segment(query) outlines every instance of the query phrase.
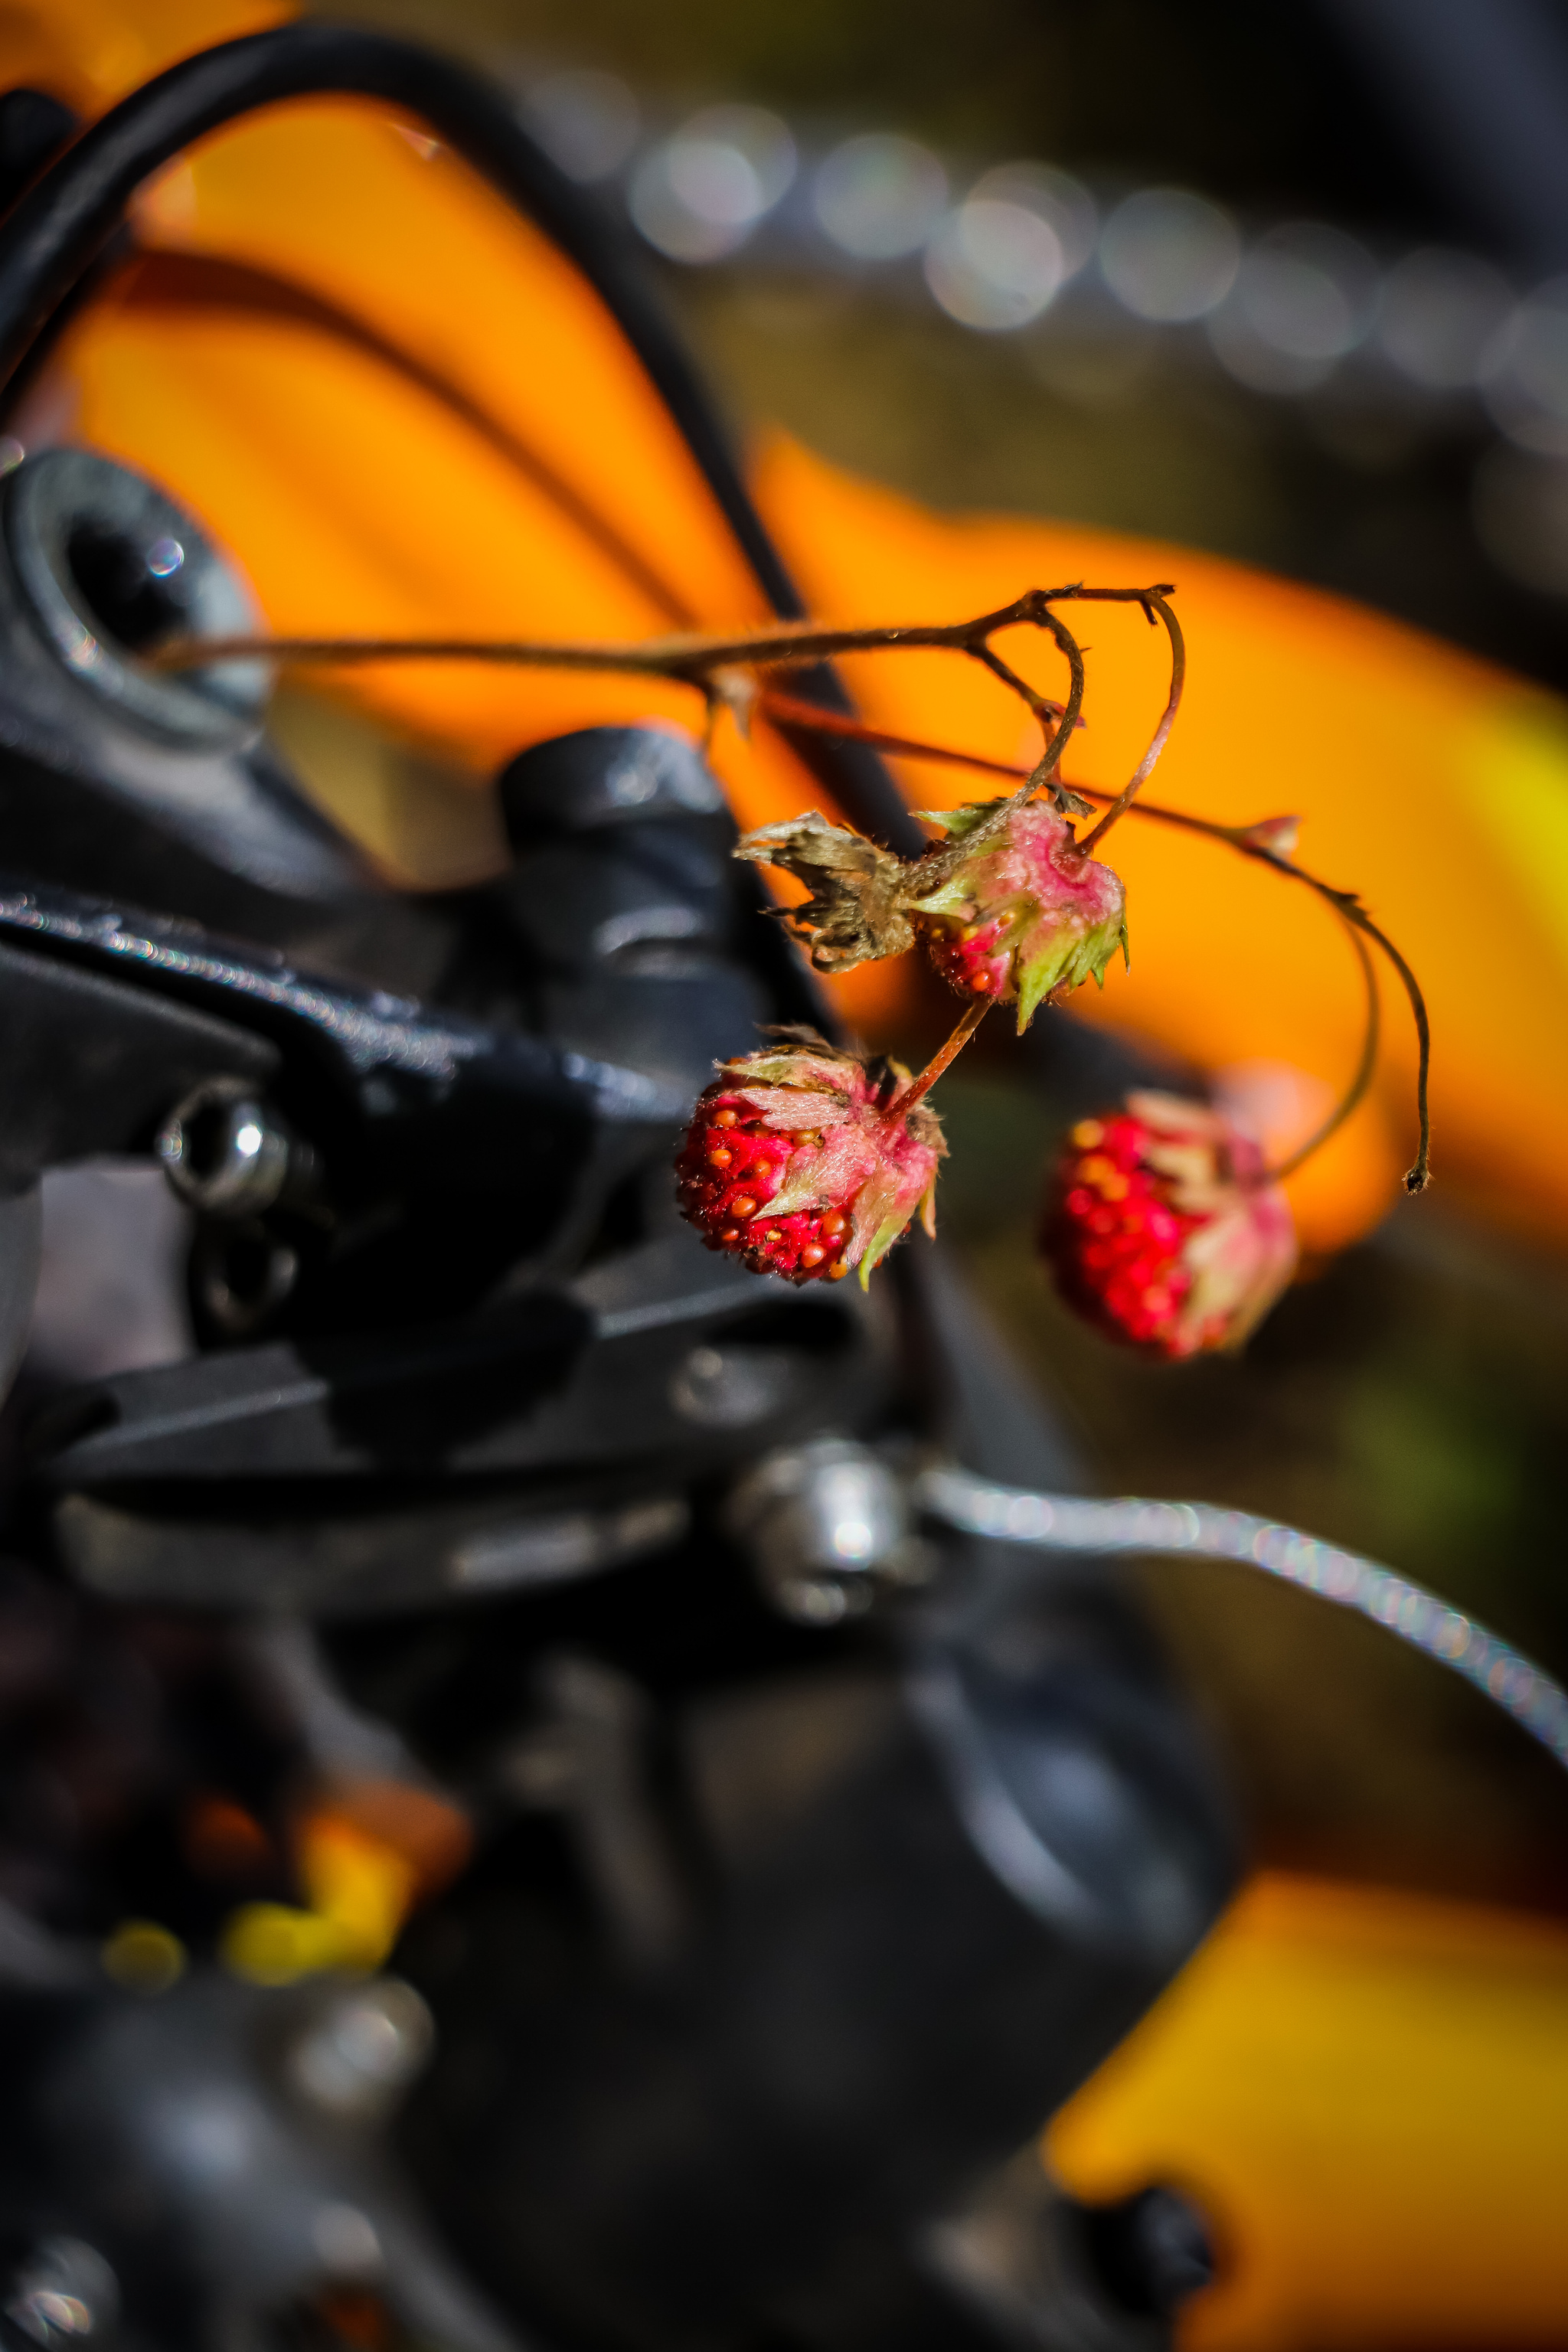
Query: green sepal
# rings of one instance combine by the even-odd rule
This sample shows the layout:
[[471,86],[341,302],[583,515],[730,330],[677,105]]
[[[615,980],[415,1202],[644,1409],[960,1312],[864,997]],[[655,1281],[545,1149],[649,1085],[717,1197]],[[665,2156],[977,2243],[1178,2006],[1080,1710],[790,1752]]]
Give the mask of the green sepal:
[[965,803],[952,809],[914,812],[918,821],[942,829],[950,842],[964,839],[980,828],[1008,803],[1006,795],[984,803]]
[[1070,992],[1089,977],[1102,989],[1104,971],[1120,946],[1130,970],[1126,921],[1124,913],[1114,927],[1104,922],[1079,935],[1062,939],[1058,955],[1031,960],[1022,943],[1016,952],[1014,970],[1017,990],[1017,1031],[1021,1035],[1029,1025],[1041,1002],[1058,987]]

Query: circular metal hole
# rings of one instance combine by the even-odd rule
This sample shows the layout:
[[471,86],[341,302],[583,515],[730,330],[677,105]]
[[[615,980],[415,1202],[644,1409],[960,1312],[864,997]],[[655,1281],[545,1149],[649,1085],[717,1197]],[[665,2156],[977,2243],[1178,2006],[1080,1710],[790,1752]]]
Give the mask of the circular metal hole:
[[159,674],[141,658],[176,640],[255,633],[260,619],[249,592],[231,563],[215,549],[195,521],[153,485],[114,461],[88,451],[53,448],[24,460],[4,480],[4,542],[16,584],[47,646],[82,687],[163,740],[194,751],[231,748],[256,734],[272,688],[269,664],[230,660],[180,673]]

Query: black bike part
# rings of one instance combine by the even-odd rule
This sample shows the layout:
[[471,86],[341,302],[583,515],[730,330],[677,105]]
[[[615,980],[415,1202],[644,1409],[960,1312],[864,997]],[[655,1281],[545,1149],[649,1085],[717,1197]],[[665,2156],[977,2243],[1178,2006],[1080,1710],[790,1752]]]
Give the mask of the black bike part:
[[[757,868],[731,856],[737,833],[712,771],[688,742],[654,730],[605,728],[584,730],[535,746],[510,764],[499,780],[503,820],[518,859],[596,835],[599,853],[637,866],[644,825],[659,826],[658,840],[684,844],[684,856],[648,900],[689,905],[694,920],[689,939],[694,947],[708,909],[714,940],[743,940],[746,964],[767,987],[772,1019],[812,1025],[831,1038],[841,1034],[837,1012],[786,934]],[[757,1038],[750,1032],[714,1043],[711,1059],[752,1048]],[[641,948],[632,947],[647,977],[660,971],[657,940],[650,933]],[[672,976],[682,950],[679,937],[670,936],[674,955],[662,968]],[[692,1057],[704,1085],[712,1073]],[[687,875],[699,894],[690,902]]]
[[223,1482],[541,1473],[626,1465],[656,1487],[772,1443],[866,1416],[882,1393],[865,1310],[853,1295],[823,1297],[780,1286],[769,1296],[734,1262],[711,1260],[690,1232],[679,1228],[638,1248],[607,1256],[569,1285],[527,1291],[463,1320],[327,1339],[277,1342],[118,1375],[72,1394],[53,1444],[41,1443],[37,1473],[58,1488],[109,1489],[122,1496],[175,1482],[205,1485],[210,1500]]
[[1198,2208],[1179,2191],[1158,2183],[1109,2205],[1079,2205],[1070,2210],[1089,2263],[1112,2302],[1135,2318],[1171,2320],[1187,2300],[1213,2284],[1219,2271],[1212,2232]]
[[[625,1581],[620,1608],[563,1594],[546,1618],[510,1621],[550,1681],[558,1645],[632,1690],[621,1768],[601,1775],[601,1843],[627,1838],[655,1873],[679,1856],[671,1824],[694,1820],[709,1867],[671,1885],[674,1935],[638,1952],[601,1869],[586,1918],[550,1875],[534,1825],[498,1847],[403,1960],[438,2011],[442,2051],[404,2144],[449,2234],[481,2279],[528,2323],[604,2352],[672,2352],[685,2345],[790,2344],[817,2352],[953,2351],[974,2338],[924,2252],[927,2237],[1120,2041],[1223,1908],[1238,1866],[1226,1808],[1189,1718],[1103,1566],[1081,1561],[1031,1583],[1002,1547],[962,1545],[961,1608],[942,1598],[916,1613],[902,1668],[878,1626],[759,1648],[723,1615],[742,1586],[731,1570],[680,1587]],[[430,1637],[385,1626],[342,1630],[335,1653],[361,1704],[386,1704],[442,1771],[471,1770],[487,1726],[527,1688],[515,1647],[441,1660]],[[991,1475],[1072,1482],[1059,1443],[1029,1406],[1020,1374],[933,1253],[910,1250],[905,1278],[950,1378],[932,1433],[939,1444],[969,1426]],[[955,1684],[969,1738],[1009,1782],[1016,1828],[1041,1857],[1029,1894],[975,1830],[973,1776],[956,1769],[952,1723],[933,1725],[923,1685],[935,1675]],[[674,1758],[685,1814],[659,1797],[658,1757]],[[636,1691],[649,1727],[637,1780]]]
[[0,1191],[20,1190],[50,1166],[96,1154],[144,1152],[173,1104],[204,1080],[220,1076],[245,1077],[264,1087],[275,1076],[281,1059],[275,1047],[254,1032],[183,1003],[5,945],[0,953]]
[[[305,20],[223,44],[176,64],[126,99],[81,135],[16,205],[0,237],[0,382],[10,381],[37,339],[105,247],[140,185],[195,140],[258,108],[289,99],[333,92],[375,98],[405,109],[426,122],[510,203],[546,232],[605,301],[674,420],[768,600],[783,617],[802,615],[800,598],[745,488],[734,458],[690,363],[621,237],[523,131],[505,100],[479,77],[422,47],[354,27]],[[906,854],[917,854],[924,840],[881,761],[863,746],[795,731],[787,739],[854,822]],[[849,706],[831,673],[814,670],[798,682],[801,693],[840,709]]]
[[14,468],[0,486],[0,821],[11,865],[67,887],[107,889],[272,940],[281,925],[320,929],[346,906],[379,905],[389,896],[342,835],[315,811],[258,736],[259,719],[184,690],[172,697],[121,651],[127,612],[106,613],[86,593],[83,572],[105,589],[116,562],[159,588],[132,536],[142,506],[153,519],[143,529],[177,532],[182,572],[200,567],[228,615],[242,621],[249,602],[231,568],[183,511],[129,470],[85,452],[49,451]]
[[450,1193],[508,1192],[544,1162],[581,1151],[595,1124],[664,1125],[682,1115],[684,1097],[637,1071],[595,1061],[517,1032],[498,1034],[455,1013],[300,972],[278,954],[210,935],[196,927],[0,877],[0,942],[15,953],[112,976],[130,989],[192,1006],[268,1039],[279,1052],[278,1089],[282,1108],[330,1164],[347,1195],[404,1184]]
[[[332,2111],[300,2091],[298,2052],[331,2018],[332,1984],[264,1990],[203,1968],[156,2000],[91,1983],[75,1995],[16,1999],[0,2008],[0,2055],[7,2083],[7,2141],[0,2156],[0,2262],[18,2224],[27,2238],[93,2251],[118,2284],[121,2328],[91,2313],[80,2329],[121,2343],[194,2352],[237,2341],[309,2345],[334,2340],[318,2310],[322,2287],[335,2277],[321,2218],[346,2215],[376,2261],[371,2282],[394,2340],[442,2345],[451,2352],[523,2352],[513,2334],[459,2273],[384,2154],[376,2116]],[[29,2352],[38,2342],[38,2326],[5,2337],[8,2352]],[[221,2161],[214,2162],[215,2116],[219,2118]]]
[[78,119],[70,108],[49,93],[21,85],[0,95],[0,212],[6,211],[47,162],[58,152],[77,128]]
[[694,1097],[709,1081],[715,1063],[752,1048],[769,1021],[824,1018],[810,982],[759,910],[751,874],[732,856],[737,835],[721,785],[693,744],[653,729],[601,727],[554,739],[525,751],[502,772],[499,796],[515,862],[508,876],[474,895],[509,964],[531,975],[532,1026],[582,1055],[626,1062]]
[[[538,1895],[493,1877],[455,1906],[468,1958],[451,1976],[423,1970],[416,1940],[405,1957],[438,2011],[442,2054],[404,2144],[448,2234],[489,2289],[526,2321],[566,2341],[627,2352],[769,2342],[828,2348],[963,2344],[967,2331],[918,2263],[920,2234],[1031,2133],[1124,2036],[1191,1946],[1107,1938],[1088,1922],[1045,1921],[1005,1888],[980,1856],[892,1675],[843,1661],[795,1682],[796,1721],[777,1683],[665,1710],[677,1754],[703,1753],[700,1784],[722,1795],[718,1888],[675,1948],[647,1958],[585,1947]],[[755,1802],[770,1750],[779,1761],[775,1787]],[[1072,1793],[1063,1786],[1058,1826],[1071,1833]],[[1215,1890],[1206,1884],[1189,1918],[1204,1921]]]

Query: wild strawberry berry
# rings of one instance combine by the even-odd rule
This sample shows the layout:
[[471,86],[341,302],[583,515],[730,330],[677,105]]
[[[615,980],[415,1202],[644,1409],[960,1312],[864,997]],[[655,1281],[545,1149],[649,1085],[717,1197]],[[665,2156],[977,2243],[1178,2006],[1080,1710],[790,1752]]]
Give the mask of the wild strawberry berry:
[[1245,1131],[1207,1106],[1157,1093],[1129,1095],[1124,1110],[1076,1125],[1058,1167],[1040,1240],[1064,1298],[1106,1335],[1172,1361],[1240,1343],[1277,1300],[1296,1268],[1297,1246],[1290,1213],[1280,1187],[1268,1181],[1259,1147]]
[[836,972],[903,952],[922,936],[940,971],[966,998],[1016,1003],[1021,1032],[1043,999],[1061,997],[1091,975],[1099,984],[1111,954],[1127,949],[1124,889],[1114,871],[1080,853],[1069,823],[1049,804],[1014,799],[923,814],[946,835],[917,860],[908,862],[812,813],[748,834],[736,846],[737,856],[785,869],[808,884],[812,895],[783,914],[819,971]]
[[863,1282],[921,1207],[928,1232],[934,1229],[934,1180],[944,1146],[937,1116],[921,1101],[904,1114],[888,1112],[909,1078],[896,1064],[874,1072],[808,1032],[788,1031],[778,1047],[731,1060],[700,1098],[677,1163],[681,1213],[701,1232],[709,1247],[739,1255],[755,1271],[777,1273],[793,1281],[837,1280],[858,1266]]
[[1090,976],[1102,985],[1105,967],[1119,946],[1126,956],[1125,890],[1113,870],[1079,852],[1070,824],[1045,802],[996,802],[926,814],[926,821],[944,825],[948,840],[921,861],[907,904],[941,973],[963,994],[1016,1003],[1020,1034],[1044,999],[1063,996]]

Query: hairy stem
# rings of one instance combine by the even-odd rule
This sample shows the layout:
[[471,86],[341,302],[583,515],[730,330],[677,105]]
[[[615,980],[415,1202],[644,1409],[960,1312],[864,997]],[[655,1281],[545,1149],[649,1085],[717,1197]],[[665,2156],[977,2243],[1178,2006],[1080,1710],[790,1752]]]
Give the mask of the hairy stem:
[[[1031,791],[1047,782],[1080,712],[1084,690],[1083,658],[1074,638],[1049,608],[1063,601],[1134,602],[1169,615],[1164,589],[1100,590],[1072,583],[1058,590],[1029,590],[1011,604],[954,625],[833,628],[807,621],[781,623],[740,633],[682,632],[630,645],[437,638],[224,636],[178,641],[146,656],[151,667],[172,673],[243,658],[342,667],[392,661],[447,660],[660,677],[692,687],[711,699],[723,669],[805,667],[840,655],[903,649],[950,649],[981,659],[1024,700],[1047,729],[1046,751],[1032,775]],[[1068,663],[1071,683],[1066,706],[1040,695],[991,651],[989,638],[1007,627],[1031,625],[1051,635]]]
[[1026,703],[1042,726],[1045,740],[1041,759],[1014,799],[1020,803],[1050,780],[1070,731],[1079,724],[1086,683],[1083,656],[1074,635],[1043,605],[1037,620],[1054,637],[1069,667],[1069,694],[1065,706],[1041,695],[998,656],[987,640],[973,645],[967,649]]
[[[1418,1039],[1417,1090],[1418,1147],[1415,1160],[1403,1180],[1407,1192],[1413,1195],[1424,1191],[1430,1180],[1430,1120],[1429,1117],[1430,1025],[1423,994],[1413,971],[1396,947],[1357,906],[1352,910],[1345,909],[1350,919],[1379,946],[1397,971],[1409,1000]],[[1345,894],[1333,894],[1337,905]]]
[[918,1076],[889,1105],[882,1117],[889,1122],[904,1116],[923,1098],[977,1029],[994,1002],[989,996],[970,1003],[952,1033]]
[[1219,840],[1241,855],[1288,878],[1303,884],[1330,904],[1346,924],[1373,942],[1397,972],[1409,1002],[1417,1040],[1416,1106],[1419,1145],[1415,1160],[1402,1180],[1408,1193],[1420,1193],[1430,1180],[1430,1118],[1429,1114],[1430,1024],[1423,992],[1409,964],[1395,945],[1362,908],[1356,892],[1341,890],[1248,836],[1247,829],[1229,827],[1168,808],[1139,802],[1132,812],[1152,821]]

